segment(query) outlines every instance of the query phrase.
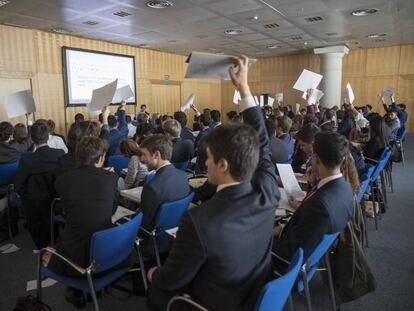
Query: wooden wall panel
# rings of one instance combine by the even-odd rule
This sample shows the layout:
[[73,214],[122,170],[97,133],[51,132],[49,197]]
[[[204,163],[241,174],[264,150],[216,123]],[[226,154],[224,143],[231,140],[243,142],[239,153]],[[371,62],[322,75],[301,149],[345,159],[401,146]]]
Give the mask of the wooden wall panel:
[[344,78],[345,77],[357,77],[364,76],[366,71],[367,61],[367,50],[365,49],[360,49],[356,50],[353,50],[348,54],[343,57],[343,65],[342,70]]
[[403,45],[405,46],[401,46],[401,50],[399,66],[399,74],[402,75],[412,75],[414,72],[414,45]]
[[366,75],[369,76],[392,75],[397,75],[400,57],[400,46],[394,46],[392,47],[367,49],[367,60]]
[[174,85],[152,84],[152,93],[157,95],[153,95],[152,106],[152,110],[149,110],[149,112],[158,112],[164,114],[172,115],[175,111],[179,110],[180,104],[180,85]]

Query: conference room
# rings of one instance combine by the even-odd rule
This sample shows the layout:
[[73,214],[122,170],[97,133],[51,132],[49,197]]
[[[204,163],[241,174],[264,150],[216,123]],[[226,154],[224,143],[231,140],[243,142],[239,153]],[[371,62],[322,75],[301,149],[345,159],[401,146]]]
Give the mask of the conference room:
[[150,0],[0,0],[0,310],[382,310],[411,310],[413,303],[411,228],[414,219],[409,209],[413,198],[411,180],[414,174],[412,132],[414,128],[414,2],[409,0]]

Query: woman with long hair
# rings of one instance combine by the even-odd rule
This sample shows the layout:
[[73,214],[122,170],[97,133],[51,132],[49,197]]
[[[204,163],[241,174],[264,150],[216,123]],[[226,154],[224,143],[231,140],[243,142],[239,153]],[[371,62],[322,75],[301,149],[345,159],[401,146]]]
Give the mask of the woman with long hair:
[[139,158],[141,153],[138,144],[134,140],[130,139],[126,139],[120,142],[120,150],[122,154],[129,158],[128,169],[127,173],[125,178],[120,178],[118,182],[118,186],[119,190],[129,189],[131,188],[138,187],[143,181],[148,172],[147,166],[144,164],[142,164]]
[[385,121],[379,114],[370,118],[370,123],[369,127],[370,131],[370,139],[366,144],[363,149],[364,156],[368,158],[375,159],[379,159],[385,147],[388,146],[388,140],[386,132]]

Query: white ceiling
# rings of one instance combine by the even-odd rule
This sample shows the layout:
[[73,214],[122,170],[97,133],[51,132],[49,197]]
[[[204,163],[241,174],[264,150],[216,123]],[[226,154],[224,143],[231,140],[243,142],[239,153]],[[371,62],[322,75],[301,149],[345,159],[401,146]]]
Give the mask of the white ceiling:
[[[230,54],[241,53],[256,57],[265,57],[302,52],[310,48],[341,44],[345,44],[352,49],[414,43],[414,0],[220,0],[170,0],[175,5],[167,9],[151,9],[146,6],[147,0],[10,0],[8,4],[0,7],[0,23],[49,31],[54,28],[64,28],[74,35],[132,45],[138,45],[157,50],[179,54],[188,55],[192,50]],[[355,17],[350,14],[355,9],[377,8],[380,12],[364,17]],[[242,30],[240,35],[227,35],[223,32],[228,29]],[[366,36],[373,33],[386,33],[384,37],[370,39]],[[120,11],[129,13],[128,17],[120,17],[113,14]],[[269,49],[268,45],[275,45],[279,48]],[[310,22],[305,18],[312,18],[317,21]],[[94,25],[84,24],[88,21],[93,21]]]

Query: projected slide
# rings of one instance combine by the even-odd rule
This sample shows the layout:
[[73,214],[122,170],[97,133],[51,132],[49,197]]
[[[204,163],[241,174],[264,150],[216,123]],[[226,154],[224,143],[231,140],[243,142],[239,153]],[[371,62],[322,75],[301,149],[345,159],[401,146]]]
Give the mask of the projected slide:
[[[64,47],[63,51],[65,75],[65,81],[67,101],[67,105],[84,105],[90,102],[93,90],[102,87],[118,78],[118,83],[117,88],[129,85],[135,94],[135,81],[134,60],[134,56],[121,55],[104,53],[93,51],[74,49]],[[136,93],[134,96],[128,99],[126,103],[136,103]]]

